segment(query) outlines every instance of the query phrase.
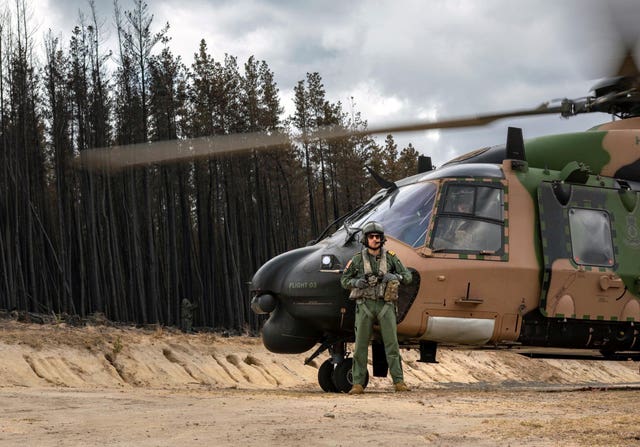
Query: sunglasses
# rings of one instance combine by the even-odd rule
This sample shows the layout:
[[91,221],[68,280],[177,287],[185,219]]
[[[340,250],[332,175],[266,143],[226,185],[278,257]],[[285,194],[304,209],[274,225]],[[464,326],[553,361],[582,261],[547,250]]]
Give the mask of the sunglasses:
[[371,234],[367,235],[368,239],[381,239],[381,235],[379,234]]

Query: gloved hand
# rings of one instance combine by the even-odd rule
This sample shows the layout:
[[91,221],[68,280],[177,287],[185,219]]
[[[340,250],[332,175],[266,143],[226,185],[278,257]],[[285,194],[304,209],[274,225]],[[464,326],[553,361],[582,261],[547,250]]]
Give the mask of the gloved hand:
[[359,289],[363,289],[368,287],[368,283],[366,279],[364,278],[361,278],[357,279],[353,279],[351,282],[352,286]]
[[396,274],[392,273],[387,273],[383,276],[382,281],[384,283],[386,283],[393,280],[401,280],[401,275]]

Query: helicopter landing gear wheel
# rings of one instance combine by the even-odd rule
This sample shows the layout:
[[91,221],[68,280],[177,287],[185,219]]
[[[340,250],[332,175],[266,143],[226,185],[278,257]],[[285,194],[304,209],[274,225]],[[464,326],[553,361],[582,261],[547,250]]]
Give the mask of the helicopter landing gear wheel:
[[323,362],[318,371],[318,380],[319,384],[323,391],[328,392],[338,392],[338,389],[334,383],[332,378],[334,371],[334,365],[331,360],[332,359],[328,359]]
[[[348,393],[353,385],[353,377],[352,372],[353,358],[346,358],[339,364],[335,368],[332,375],[333,382],[338,392],[344,393]],[[363,387],[364,389],[368,385],[369,377],[368,371],[366,371]]]

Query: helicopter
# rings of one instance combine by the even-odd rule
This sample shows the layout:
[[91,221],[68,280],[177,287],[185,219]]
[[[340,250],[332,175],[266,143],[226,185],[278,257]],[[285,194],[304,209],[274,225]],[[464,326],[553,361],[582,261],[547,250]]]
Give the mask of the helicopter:
[[[640,266],[636,261],[640,253],[640,74],[629,52],[616,75],[597,83],[588,97],[545,103],[535,108],[476,116],[365,129],[320,129],[305,138],[333,139],[349,136],[480,126],[505,118],[550,114],[571,117],[582,113],[605,112],[618,119],[585,131],[524,140],[522,129],[508,128],[506,143],[474,150],[433,169],[428,157],[421,157],[419,174],[392,182],[370,171],[382,188],[366,202],[336,222],[306,246],[283,253],[261,265],[250,282],[251,308],[256,314],[268,316],[260,333],[265,347],[274,353],[299,354],[318,346],[304,361],[308,364],[327,350],[330,356],[318,367],[318,383],[325,392],[349,392],[352,362],[348,348],[354,337],[354,304],[338,281],[347,263],[362,246],[361,228],[369,221],[377,221],[385,227],[386,244],[412,272],[413,282],[400,288],[397,306],[397,328],[400,345],[420,347],[420,362],[435,362],[438,344],[537,346],[600,350],[606,357],[622,351],[640,351]],[[278,147],[290,141],[290,135],[255,133],[138,145],[82,151],[76,163],[83,168],[118,169],[132,166],[188,160],[226,153]],[[374,335],[372,346],[373,376],[386,376],[388,370],[383,346]]]
[[[419,346],[421,362],[435,362],[438,343],[475,346],[505,344],[599,350],[606,357],[621,351],[640,351],[640,266],[637,262],[640,251],[640,96],[638,70],[628,54],[617,76],[597,83],[591,96],[527,110],[406,126],[402,130],[463,127],[483,124],[507,117],[554,113],[567,117],[590,112],[606,112],[619,119],[582,132],[523,139],[522,128],[508,128],[506,143],[469,152],[433,170],[429,159],[423,157],[419,174],[392,182],[372,173],[382,188],[368,201],[338,222],[338,231],[322,235],[307,246],[281,254],[261,266],[251,281],[252,311],[269,316],[261,330],[264,347],[275,353],[304,353],[319,345],[304,363],[308,363],[327,350],[331,356],[318,368],[318,383],[325,392],[347,392],[351,387],[352,360],[346,346],[353,340],[354,305],[338,281],[347,263],[362,246],[361,228],[371,220],[384,225],[387,249],[393,250],[414,275],[411,284],[401,287],[397,304],[397,334],[401,345]],[[382,343],[374,336],[372,347],[373,376],[387,376],[387,366]]]

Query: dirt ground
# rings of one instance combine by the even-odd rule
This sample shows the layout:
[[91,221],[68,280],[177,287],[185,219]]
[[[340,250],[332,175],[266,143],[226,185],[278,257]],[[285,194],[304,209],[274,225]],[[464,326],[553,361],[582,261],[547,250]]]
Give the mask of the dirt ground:
[[393,393],[388,379],[372,378],[364,396],[323,393],[317,384],[317,370],[325,355],[305,367],[303,355],[278,355],[267,352],[257,337],[225,337],[214,334],[184,334],[164,328],[145,329],[104,326],[69,327],[64,324],[35,325],[0,319],[0,446],[68,446],[107,445],[123,446],[226,445],[330,446],[367,444],[465,446],[640,445],[640,363],[628,360],[532,358],[521,355],[519,350],[468,350],[440,348],[437,364],[419,363],[416,351],[403,351],[405,377],[412,390],[408,393]]

